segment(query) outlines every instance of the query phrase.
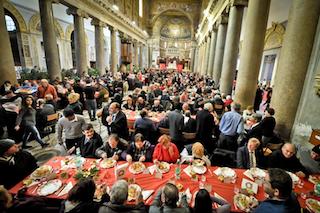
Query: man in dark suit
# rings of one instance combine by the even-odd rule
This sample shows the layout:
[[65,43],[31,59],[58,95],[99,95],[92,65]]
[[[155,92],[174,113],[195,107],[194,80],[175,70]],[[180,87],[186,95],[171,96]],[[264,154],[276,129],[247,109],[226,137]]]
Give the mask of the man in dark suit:
[[238,168],[247,169],[258,167],[263,168],[264,166],[263,161],[264,163],[263,155],[258,148],[260,144],[260,141],[256,138],[251,138],[246,145],[239,148],[238,147],[237,154],[237,166]]
[[128,140],[129,136],[129,132],[128,127],[126,115],[120,110],[120,104],[115,102],[114,102],[110,104],[109,109],[109,116],[106,118],[108,130],[109,134],[116,134],[121,138]]
[[182,140],[183,142],[183,137],[182,133],[184,125],[184,118],[180,110],[181,109],[179,104],[175,104],[177,105],[174,105],[174,110],[169,112],[168,114],[169,126],[169,130],[170,136],[172,140],[180,151],[183,149],[183,145]]
[[197,134],[197,138],[201,141],[208,153],[212,153],[214,146],[212,137],[213,133],[213,130],[215,126],[214,116],[210,113],[213,111],[213,107],[211,103],[207,103],[205,104],[204,105],[204,109],[197,112],[196,120],[197,124],[197,131],[196,129]]
[[96,156],[95,154],[97,149],[103,145],[103,143],[102,139],[100,135],[94,131],[93,125],[89,123],[90,124],[85,124],[82,128],[82,130],[84,135],[81,140],[81,141],[78,145],[79,149],[80,147],[80,152],[82,157],[91,158],[96,158]]

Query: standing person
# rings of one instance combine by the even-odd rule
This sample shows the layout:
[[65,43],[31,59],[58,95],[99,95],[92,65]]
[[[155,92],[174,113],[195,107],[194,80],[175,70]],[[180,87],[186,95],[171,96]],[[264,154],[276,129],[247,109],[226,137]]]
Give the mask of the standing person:
[[218,147],[232,151],[236,151],[238,147],[237,143],[237,139],[239,134],[243,133],[244,129],[243,119],[241,114],[240,113],[241,105],[238,103],[233,102],[231,105],[232,110],[223,114],[220,124],[219,130],[221,131],[218,143]]
[[97,105],[95,97],[95,88],[91,85],[92,81],[88,79],[87,81],[86,79],[86,87],[84,89],[85,99],[86,105],[91,122],[92,121],[96,120],[96,115]]
[[255,112],[259,111],[261,102],[262,102],[263,94],[264,91],[261,89],[259,84],[257,84],[256,94],[255,97],[254,104],[253,108]]
[[57,97],[57,92],[54,86],[50,84],[49,83],[47,79],[42,79],[41,81],[41,85],[38,87],[37,92],[37,98],[46,98],[44,97],[48,94],[51,94],[53,96],[53,100],[56,101],[57,101],[58,95]]
[[109,109],[109,116],[106,118],[108,130],[109,134],[117,134],[119,137],[127,140],[129,136],[129,132],[128,128],[127,119],[126,115],[122,112],[120,108],[120,104],[116,102],[114,102],[110,104]]
[[197,138],[201,141],[208,153],[212,153],[213,149],[214,151],[214,146],[212,137],[214,128],[215,127],[215,123],[213,115],[211,114],[213,111],[213,107],[211,103],[205,103],[204,106],[203,110],[198,111],[197,114],[196,118],[197,124]]
[[72,109],[70,109],[66,108],[63,112],[64,117],[60,118],[56,126],[57,138],[57,140],[60,145],[63,145],[64,143],[62,139],[62,134],[64,131],[65,135],[65,140],[66,148],[69,149],[78,144],[80,144],[83,135],[81,130],[85,123],[84,117],[80,115],[76,115]]
[[181,112],[180,111],[180,104],[176,104],[173,108],[173,111],[170,111],[168,115],[169,125],[169,131],[172,142],[175,143],[179,150],[182,150],[183,148],[183,137],[182,133],[184,126],[184,118]]
[[25,148],[29,148],[31,147],[26,145],[26,144],[31,134],[32,134],[35,139],[42,147],[43,148],[49,145],[49,143],[45,143],[41,138],[40,134],[37,128],[36,127],[36,109],[33,108],[33,98],[32,96],[28,96],[24,99],[23,104],[23,106],[20,111],[18,116],[17,117],[15,129],[17,132],[21,127],[22,126],[24,130],[24,131],[22,139],[22,147]]
[[78,114],[83,115],[83,106],[81,102],[79,101],[80,95],[77,93],[70,93],[68,96],[68,101],[69,103],[66,108],[69,108],[73,110],[75,114]]

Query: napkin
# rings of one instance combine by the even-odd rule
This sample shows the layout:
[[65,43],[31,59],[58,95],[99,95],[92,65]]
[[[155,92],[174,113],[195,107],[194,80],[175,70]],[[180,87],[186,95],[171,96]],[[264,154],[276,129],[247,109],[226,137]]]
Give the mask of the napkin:
[[214,191],[214,196],[219,199],[226,201],[227,201],[225,198],[215,192]]
[[190,178],[191,176],[191,166],[189,166],[184,169],[183,170]]
[[151,175],[153,175],[156,169],[156,165],[151,165],[153,166],[149,166],[148,169]]
[[185,193],[187,197],[187,202],[190,203],[192,199],[192,195],[189,188],[187,188],[185,192]]
[[252,180],[254,180],[254,176],[253,178],[251,171],[250,173],[250,170],[246,170],[243,174],[247,177],[251,179]]
[[58,197],[63,196],[69,192],[73,187],[73,185],[70,181],[58,195]]
[[154,190],[145,190],[141,192],[143,193],[142,194],[143,200],[146,200],[153,194]]
[[220,167],[218,168],[214,171],[214,174],[218,175],[217,176],[221,175],[221,168]]

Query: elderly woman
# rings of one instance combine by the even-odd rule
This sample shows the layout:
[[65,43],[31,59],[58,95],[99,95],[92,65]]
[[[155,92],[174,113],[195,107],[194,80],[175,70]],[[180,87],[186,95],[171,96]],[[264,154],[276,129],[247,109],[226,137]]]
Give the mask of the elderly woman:
[[77,93],[71,93],[68,95],[68,99],[69,103],[66,108],[69,108],[73,110],[75,114],[81,114],[82,116],[83,112],[83,106],[81,102],[79,101],[80,95]]
[[158,140],[159,143],[156,146],[153,155],[153,161],[155,162],[160,161],[164,161],[170,163],[175,163],[180,156],[179,152],[175,144],[171,142],[170,138],[169,136],[164,134]]
[[99,157],[104,158],[108,158],[112,157],[115,160],[119,160],[121,159],[121,155],[127,148],[127,143],[124,139],[120,139],[117,134],[111,134],[108,138],[108,139],[101,147],[96,150],[96,156]]
[[190,157],[194,159],[200,159],[204,161],[207,166],[209,166],[211,165],[211,161],[209,159],[205,154],[205,150],[203,145],[199,142],[196,142],[196,143],[185,146],[184,150],[181,153],[182,158],[186,159]]
[[153,159],[152,158],[153,147],[149,141],[145,140],[142,134],[139,133],[135,135],[135,141],[130,144],[125,156],[125,159],[129,162],[136,161],[145,162],[143,161],[149,162]]

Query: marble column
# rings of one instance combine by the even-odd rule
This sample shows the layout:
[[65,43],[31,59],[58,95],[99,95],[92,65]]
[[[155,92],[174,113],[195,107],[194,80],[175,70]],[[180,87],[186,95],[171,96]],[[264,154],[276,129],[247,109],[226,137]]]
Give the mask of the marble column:
[[14,60],[11,47],[9,35],[6,26],[5,16],[4,9],[3,5],[4,1],[0,1],[0,82],[1,86],[4,82],[4,81],[8,80],[13,84],[17,82],[15,68]]
[[139,62],[138,63],[140,68],[143,69],[144,64],[143,63],[143,49],[144,45],[141,43],[140,42],[139,49]]
[[208,66],[209,62],[208,64],[209,59],[210,49],[211,45],[210,47],[211,39],[211,37],[212,35],[209,36],[209,34],[207,38],[206,49],[205,56],[204,67],[203,74],[206,75],[207,75]]
[[211,78],[213,74],[213,68],[215,53],[216,46],[217,34],[217,29],[214,25],[211,33],[211,36],[210,49],[209,58],[207,72],[207,76],[208,74]]
[[199,47],[195,47],[195,56],[193,68],[193,72],[197,72],[198,71],[198,67],[199,55]]
[[133,63],[138,70],[140,66],[139,61],[139,53],[138,51],[140,47],[139,47],[140,45],[138,41],[135,41],[134,44],[134,63]]
[[104,23],[99,20],[94,18],[91,23],[91,24],[95,26],[95,44],[96,62],[96,68],[99,72],[101,76],[102,75],[106,74],[105,69],[105,59],[104,42],[104,38],[103,27],[105,26]]
[[222,67],[223,59],[225,44],[227,28],[227,21],[228,21],[226,16],[220,16],[217,22],[218,24],[218,29],[216,46],[215,53],[214,61],[213,66],[213,80],[215,81],[216,85],[218,85],[220,80],[221,72]]
[[152,66],[152,56],[153,52],[152,54],[153,50],[152,47],[149,43],[148,50],[148,60],[149,68],[153,67]]
[[275,77],[271,106],[275,109],[275,115],[277,122],[277,128],[282,136],[287,139],[290,137],[291,130],[295,119],[300,100],[300,97],[305,83],[305,79],[309,64],[309,62],[312,51],[313,44],[320,13],[320,1],[316,0],[311,0],[307,1],[301,0],[293,0],[293,1],[289,14],[288,23],[285,34],[277,71]]
[[199,72],[202,76],[203,75],[204,63],[205,53],[206,41],[204,41],[201,48],[201,54],[200,67]]
[[52,8],[52,3],[54,3],[58,1],[48,0],[39,0],[39,5],[41,24],[44,48],[46,62],[47,70],[49,77],[49,79],[53,81],[57,78],[61,79],[61,72],[59,56],[58,48],[55,29],[53,13]]
[[232,89],[233,81],[235,77],[237,61],[238,57],[241,28],[243,15],[244,7],[247,6],[247,2],[242,0],[243,1],[233,1],[231,6],[230,13],[228,21],[228,25],[224,52],[220,83],[220,92],[226,94],[232,94]]
[[84,18],[88,18],[88,15],[83,11],[79,9],[75,8],[71,8],[67,9],[67,14],[72,15],[73,15],[74,19],[74,33],[75,43],[76,61],[76,65],[77,71],[80,76],[85,76],[88,72],[87,55],[86,48],[86,36],[84,26]]
[[115,72],[117,72],[118,56],[117,57],[116,43],[117,29],[116,29],[113,27],[110,26],[108,27],[111,33],[111,71],[114,75]]
[[235,100],[241,104],[243,109],[250,105],[253,105],[255,97],[256,92],[256,88],[263,51],[265,35],[267,24],[270,5],[270,0],[265,0],[263,1],[249,1],[247,13],[246,18],[246,26],[244,34],[244,38],[241,55],[240,56],[240,67],[238,72],[235,93]]
[[191,47],[193,48],[189,51],[191,51],[191,55],[190,60],[191,58],[190,65],[190,71],[193,71],[195,56],[195,50],[196,52],[195,48]]

